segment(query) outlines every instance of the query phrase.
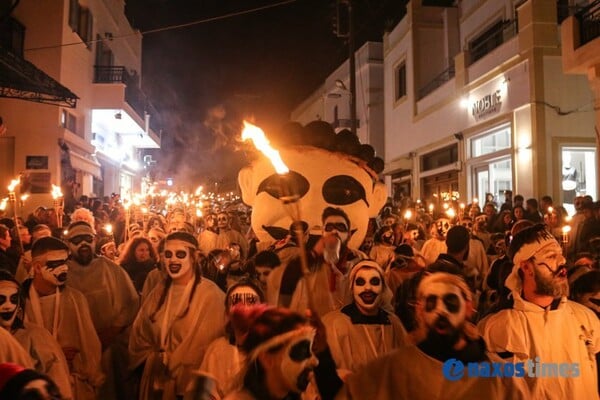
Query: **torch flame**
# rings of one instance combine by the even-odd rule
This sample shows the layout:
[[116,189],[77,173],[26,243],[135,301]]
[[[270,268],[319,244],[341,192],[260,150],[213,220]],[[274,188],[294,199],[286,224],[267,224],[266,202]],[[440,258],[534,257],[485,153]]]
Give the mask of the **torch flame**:
[[0,200],[0,210],[3,211],[5,210],[7,206],[8,198],[2,198],[4,199]]
[[262,129],[244,120],[244,128],[242,132],[242,140],[245,141],[249,139],[252,139],[254,146],[264,154],[270,160],[278,174],[282,175],[288,173],[289,169],[282,160],[278,151],[272,148]]
[[112,234],[113,228],[111,224],[105,224],[104,227],[104,231],[109,234]]
[[16,187],[20,182],[20,179],[12,179],[8,187],[9,192],[14,192],[14,191]]
[[60,186],[59,186],[52,184],[52,191],[51,193],[54,200],[63,196]]
[[29,198],[29,194],[24,194],[20,197],[21,201],[25,201]]

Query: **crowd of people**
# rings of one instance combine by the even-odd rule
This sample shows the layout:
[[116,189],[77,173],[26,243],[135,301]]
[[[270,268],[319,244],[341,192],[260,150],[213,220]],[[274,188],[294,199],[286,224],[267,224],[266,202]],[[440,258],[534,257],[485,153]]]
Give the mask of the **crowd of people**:
[[[560,398],[598,398],[596,356],[598,347],[600,286],[598,204],[585,197],[575,199],[576,213],[570,221],[571,235],[565,238],[566,212],[546,195],[538,208],[535,198],[523,202],[522,196],[508,195],[501,207],[489,200],[480,211],[478,203],[469,204],[458,216],[447,213],[436,219],[417,203],[405,202],[406,210],[388,204],[370,224],[359,249],[348,246],[354,224],[342,209],[328,206],[321,215],[322,225],[293,224],[281,239],[266,244],[256,239],[251,227],[246,208],[220,207],[191,224],[183,211],[175,208],[165,216],[159,212],[125,226],[124,210],[117,197],[100,205],[84,202],[69,215],[66,230],[41,207],[25,220],[4,220],[0,227],[0,370],[9,371],[0,380],[0,394],[41,386],[49,399],[127,399],[226,398],[230,399],[437,398],[444,392],[451,398]],[[444,381],[442,364],[451,358],[465,362],[541,361],[578,362],[578,377],[526,380],[499,378]],[[306,261],[300,255],[301,247],[306,247]],[[10,383],[21,376],[19,388]],[[419,375],[426,381],[414,383]]]

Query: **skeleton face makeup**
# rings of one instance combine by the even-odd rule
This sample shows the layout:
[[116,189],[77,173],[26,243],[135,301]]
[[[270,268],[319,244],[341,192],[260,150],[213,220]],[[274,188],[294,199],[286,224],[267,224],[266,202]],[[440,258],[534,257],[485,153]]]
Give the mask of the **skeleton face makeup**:
[[5,329],[10,330],[17,314],[17,311],[19,304],[18,286],[14,282],[8,281],[0,281],[0,326]]
[[382,277],[376,269],[369,267],[361,267],[356,273],[352,286],[353,299],[359,310],[366,315],[376,315],[382,302],[383,281]]
[[447,233],[448,231],[452,226],[451,221],[445,218],[441,218],[436,221],[436,228],[437,234],[441,237],[446,238]]
[[229,226],[229,218],[227,214],[223,213],[217,215],[217,225],[219,229],[227,229]]
[[191,251],[190,244],[180,240],[170,240],[166,242],[164,253],[164,260],[166,271],[173,280],[177,282],[186,278],[193,272],[193,258]]
[[304,392],[309,384],[309,379],[311,371],[318,365],[318,360],[312,352],[312,345],[315,333],[298,336],[290,340],[281,352],[282,359],[281,364],[281,372],[283,380],[289,390],[298,393]]
[[46,281],[56,286],[61,286],[65,284],[67,280],[68,271],[68,267],[66,263],[68,258],[68,253],[65,251],[57,250],[46,253],[44,265],[42,265],[40,269],[42,278]]
[[257,292],[253,288],[249,286],[245,286],[241,285],[236,287],[229,293],[227,301],[228,303],[228,309],[238,304],[242,304],[245,306],[252,306],[260,303],[260,298]]
[[[349,248],[358,248],[366,235],[370,216],[375,218],[384,204],[387,197],[385,187],[381,182],[374,183],[370,175],[362,168],[343,155],[312,147],[299,146],[280,149],[281,158],[290,169],[289,178],[299,197],[298,204],[300,214],[309,227],[324,226],[321,216],[322,211],[329,206],[342,208],[352,222],[352,230],[357,230],[348,241]],[[252,206],[252,227],[260,241],[269,242],[283,237],[275,237],[277,232],[287,233],[292,220],[281,201],[280,179],[269,160],[261,158],[248,167],[241,170],[238,177],[244,203]]]
[[434,330],[437,334],[450,336],[460,329],[464,323],[466,318],[466,302],[460,290],[457,286],[448,283],[440,282],[429,282],[423,287],[421,299],[424,315],[424,323],[429,330]]
[[68,245],[74,260],[81,265],[86,266],[90,264],[93,259],[94,253],[93,248],[95,248],[95,240],[93,235],[79,235],[72,238],[68,240]]

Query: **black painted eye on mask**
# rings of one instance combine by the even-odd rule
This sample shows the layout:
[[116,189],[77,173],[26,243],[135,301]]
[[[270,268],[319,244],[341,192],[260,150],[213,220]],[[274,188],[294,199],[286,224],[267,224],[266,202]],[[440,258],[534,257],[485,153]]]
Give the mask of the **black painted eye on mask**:
[[167,259],[173,258],[174,255],[175,255],[178,259],[184,259],[187,255],[188,253],[185,251],[181,250],[177,251],[173,255],[173,252],[169,250],[166,250],[164,253],[164,257]]
[[[293,195],[302,197],[310,190],[310,184],[306,178],[300,174],[294,171],[289,171],[286,175],[274,174],[268,177],[260,183],[257,191],[257,195],[262,192],[266,192],[273,197],[278,199],[284,196],[288,196]],[[284,188],[293,191],[293,193],[285,193]]]
[[[13,303],[11,304],[17,305],[18,303],[18,293],[15,293],[8,298],[8,302]],[[7,296],[3,295],[0,295],[0,304],[5,304],[3,303],[7,302]]]
[[310,358],[311,354],[311,342],[308,340],[303,340],[292,346],[289,352],[289,357],[294,361],[299,362],[304,360]]
[[322,194],[325,200],[329,203],[337,205],[348,205],[356,202],[362,199],[368,207],[369,205],[366,199],[366,194],[363,185],[354,178],[347,175],[339,175],[329,178],[324,184],[322,190]]

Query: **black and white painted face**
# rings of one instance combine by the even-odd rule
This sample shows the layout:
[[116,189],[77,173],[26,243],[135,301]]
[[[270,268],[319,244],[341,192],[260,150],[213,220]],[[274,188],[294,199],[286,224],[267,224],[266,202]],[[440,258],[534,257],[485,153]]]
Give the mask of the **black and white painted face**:
[[68,274],[68,265],[67,267],[68,252],[63,250],[55,250],[53,251],[49,251],[45,256],[45,262],[41,269],[41,275],[44,280],[56,286],[62,286],[66,283]]
[[228,229],[229,227],[229,218],[227,214],[225,213],[219,213],[217,217],[217,225],[219,229]]
[[336,235],[340,240],[342,244],[347,244],[350,237],[350,229],[346,221],[342,216],[333,215],[326,218],[323,224],[323,236]]
[[0,281],[0,326],[6,330],[10,330],[16,316],[19,303],[18,286],[14,282],[8,281]]
[[424,319],[425,324],[428,329],[436,331],[439,335],[451,335],[461,328],[466,319],[466,302],[462,295],[460,288],[451,284],[440,282],[429,282],[423,288],[422,295],[420,299],[423,303]]
[[[376,217],[387,197],[385,186],[379,182],[374,183],[370,175],[362,168],[343,155],[312,147],[287,147],[280,150],[281,157],[290,170],[285,182],[299,198],[298,202],[300,214],[309,227],[322,226],[321,215],[323,210],[329,206],[341,208],[348,216],[355,234],[349,239],[348,246],[352,248],[359,248],[367,232],[369,217]],[[273,166],[266,158],[261,158],[248,167],[241,170],[238,177],[244,203],[252,206],[252,227],[260,241],[267,242],[284,238],[292,221],[281,199],[285,195],[282,190],[282,177],[275,173]]]
[[436,222],[436,229],[439,236],[445,238],[447,234],[447,233],[452,226],[451,222],[449,219],[443,218],[439,218]]
[[360,267],[355,276],[352,285],[353,298],[356,305],[361,312],[366,315],[373,315],[377,313],[382,302],[383,282],[382,277],[376,269],[369,267]]
[[68,243],[73,259],[78,263],[85,266],[89,265],[93,259],[94,255],[95,239],[93,235],[79,235],[69,239]]
[[166,271],[173,280],[175,282],[185,279],[190,276],[190,273],[193,273],[193,257],[191,253],[190,244],[184,241],[178,240],[170,240],[166,242],[164,252],[164,260]]
[[556,298],[568,295],[569,289],[567,275],[566,260],[562,254],[562,250],[558,242],[545,247],[540,251],[535,253],[532,259],[534,266],[534,276],[536,284],[536,293],[540,295],[552,296]]
[[312,345],[314,338],[314,333],[301,335],[290,340],[280,352],[282,358],[280,362],[282,378],[289,391],[300,393],[305,392],[310,380],[310,374],[314,368],[318,365],[318,361],[312,350]]

